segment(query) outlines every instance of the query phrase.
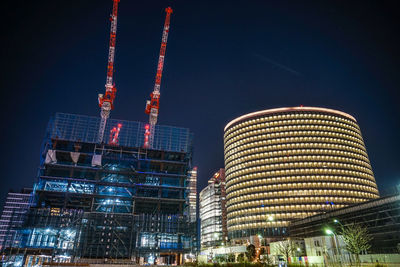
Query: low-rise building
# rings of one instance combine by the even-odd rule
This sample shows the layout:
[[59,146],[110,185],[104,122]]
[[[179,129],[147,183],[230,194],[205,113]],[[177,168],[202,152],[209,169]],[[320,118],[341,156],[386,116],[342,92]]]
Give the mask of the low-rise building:
[[368,228],[368,233],[372,236],[370,253],[399,253],[400,245],[400,194],[393,195],[384,197],[357,204],[347,207],[302,219],[291,223],[289,230],[289,237],[298,239],[324,236],[327,228],[331,229],[334,234],[339,232],[341,225],[350,227],[354,224],[362,225]]
[[294,240],[288,239],[286,240],[277,241],[269,243],[269,249],[270,253],[269,254],[274,257],[273,258],[275,262],[284,261],[286,261],[287,257],[289,257],[289,261],[292,262],[301,262],[305,263],[305,258],[304,260],[305,252],[305,245],[304,240]]

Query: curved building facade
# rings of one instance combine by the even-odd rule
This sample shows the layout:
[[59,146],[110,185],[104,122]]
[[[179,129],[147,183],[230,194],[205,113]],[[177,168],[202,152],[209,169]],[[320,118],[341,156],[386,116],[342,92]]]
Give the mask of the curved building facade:
[[224,130],[224,147],[226,178],[227,208],[227,221],[229,237],[234,239],[258,235],[265,237],[281,236],[286,234],[286,228],[291,220],[298,219],[379,197],[378,191],[360,129],[355,118],[348,114],[331,109],[311,107],[295,107],[265,110],[244,115],[228,123]]

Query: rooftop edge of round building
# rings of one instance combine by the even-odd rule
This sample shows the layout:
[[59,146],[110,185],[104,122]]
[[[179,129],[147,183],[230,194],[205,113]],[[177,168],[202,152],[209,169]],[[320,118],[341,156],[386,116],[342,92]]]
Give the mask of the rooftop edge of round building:
[[287,107],[270,109],[258,111],[246,114],[239,117],[231,121],[225,126],[224,131],[225,131],[231,126],[236,123],[249,118],[260,116],[268,114],[279,113],[298,111],[306,111],[321,112],[330,113],[343,116],[348,118],[354,121],[354,123],[358,121],[352,116],[344,112],[332,109],[317,107],[305,107],[301,106],[299,107]]

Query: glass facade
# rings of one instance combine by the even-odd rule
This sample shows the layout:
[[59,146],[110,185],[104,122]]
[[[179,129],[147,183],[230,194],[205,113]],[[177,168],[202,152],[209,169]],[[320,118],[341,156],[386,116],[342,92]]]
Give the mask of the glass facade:
[[209,247],[222,246],[226,240],[226,221],[225,198],[225,182],[224,169],[220,169],[209,181],[207,187],[200,192],[200,209],[201,231],[201,249],[203,250]]
[[32,203],[32,189],[24,189],[19,193],[13,192],[9,192],[5,202],[0,220],[0,250],[3,251],[8,248],[16,246],[21,242],[20,237],[17,233],[17,229],[22,226],[27,214],[28,210]]
[[232,121],[225,127],[224,140],[226,178],[228,231],[231,239],[260,234],[264,236],[285,235],[287,226],[291,220],[297,219],[379,197],[378,191],[359,126],[353,117],[345,113],[331,109],[308,107],[294,107],[259,111],[242,116]]
[[188,204],[190,221],[192,222],[196,222],[197,220],[197,167],[195,167],[190,171],[189,172],[189,183],[188,187],[189,191],[188,196],[189,206]]

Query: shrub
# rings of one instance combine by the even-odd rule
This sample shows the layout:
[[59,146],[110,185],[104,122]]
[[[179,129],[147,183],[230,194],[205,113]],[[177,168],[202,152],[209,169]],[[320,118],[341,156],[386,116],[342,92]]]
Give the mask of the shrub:
[[237,257],[237,262],[244,262],[245,261],[245,257],[243,253],[240,253]]
[[[227,255],[227,262],[233,263],[234,261],[235,263],[235,254],[233,253],[231,253]],[[226,266],[228,267],[228,265]]]
[[197,267],[198,266],[197,262],[186,262],[185,261],[184,266],[193,267]]

